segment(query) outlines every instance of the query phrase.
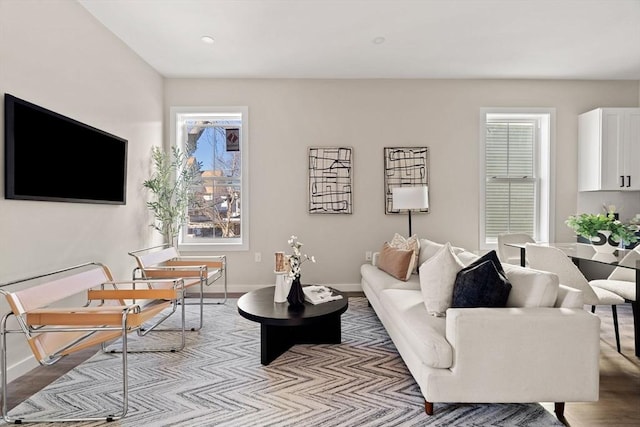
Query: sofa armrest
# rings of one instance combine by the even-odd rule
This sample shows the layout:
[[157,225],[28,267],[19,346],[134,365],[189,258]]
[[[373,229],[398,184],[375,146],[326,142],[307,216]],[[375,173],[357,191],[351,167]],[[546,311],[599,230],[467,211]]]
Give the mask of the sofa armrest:
[[460,308],[447,310],[446,323],[446,338],[453,348],[453,362],[451,370],[454,374],[463,376],[467,382],[510,388],[517,392],[521,388],[542,389],[557,388],[557,396],[565,396],[569,393],[574,394],[577,401],[597,399],[599,384],[600,318],[582,309],[554,308]]

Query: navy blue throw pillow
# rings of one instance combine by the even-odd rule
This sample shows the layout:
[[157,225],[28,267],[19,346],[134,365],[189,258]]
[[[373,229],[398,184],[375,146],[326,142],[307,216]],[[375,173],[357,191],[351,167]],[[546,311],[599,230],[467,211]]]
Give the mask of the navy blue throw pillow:
[[452,308],[493,307],[505,307],[512,286],[508,281],[504,275],[499,272],[492,260],[488,259],[474,266],[470,266],[458,272],[454,285],[452,301]]
[[495,250],[492,250],[479,258],[475,261],[464,268],[467,269],[471,269],[484,262],[488,260],[492,261],[496,268],[499,273],[506,279],[506,274],[502,266],[497,254]]

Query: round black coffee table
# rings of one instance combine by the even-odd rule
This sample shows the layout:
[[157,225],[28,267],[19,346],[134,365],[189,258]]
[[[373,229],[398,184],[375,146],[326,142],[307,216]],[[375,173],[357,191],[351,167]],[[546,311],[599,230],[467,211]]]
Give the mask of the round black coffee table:
[[267,365],[290,348],[293,344],[310,344],[341,343],[341,327],[340,316],[348,309],[348,296],[332,288],[333,294],[343,295],[341,299],[314,305],[306,301],[303,309],[290,310],[288,303],[274,303],[274,285],[246,293],[238,299],[237,305],[239,314],[248,319],[261,324],[261,364]]

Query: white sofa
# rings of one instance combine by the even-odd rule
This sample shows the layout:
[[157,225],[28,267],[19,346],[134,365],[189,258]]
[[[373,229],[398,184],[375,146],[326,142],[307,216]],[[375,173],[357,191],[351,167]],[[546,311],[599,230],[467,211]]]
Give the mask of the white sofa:
[[[581,291],[559,285],[556,274],[504,264],[504,268],[512,288],[505,308],[449,308],[443,318],[429,315],[425,306],[418,273],[413,275],[408,281],[399,280],[379,269],[375,254],[373,263],[361,265],[361,284],[366,297],[384,326],[424,396],[426,414],[433,414],[433,404],[439,402],[507,403],[514,402],[555,402],[555,412],[560,419],[563,415],[565,401],[597,401],[599,392],[599,318],[584,310]],[[479,257],[466,251],[458,255],[466,266]],[[421,239],[422,252],[434,251],[425,247],[436,243]]]

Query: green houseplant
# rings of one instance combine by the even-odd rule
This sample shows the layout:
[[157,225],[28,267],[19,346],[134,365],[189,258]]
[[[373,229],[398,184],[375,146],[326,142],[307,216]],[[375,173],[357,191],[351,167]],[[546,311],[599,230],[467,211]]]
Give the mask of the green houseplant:
[[154,222],[151,226],[163,235],[165,242],[174,245],[181,226],[188,220],[188,208],[194,197],[194,188],[200,181],[201,164],[195,160],[189,153],[185,153],[174,145],[169,153],[154,145],[152,149],[152,157],[154,170],[151,177],[143,182],[143,186],[151,191],[153,199],[147,202],[148,207],[154,215]]
[[610,211],[605,214],[589,214],[585,213],[578,215],[569,216],[565,223],[579,235],[588,239],[594,238],[598,237],[598,232],[606,231],[610,232],[611,239],[617,242],[621,242],[625,245],[637,242],[639,237],[635,234],[638,229],[637,225],[626,224],[616,219],[614,213]]

